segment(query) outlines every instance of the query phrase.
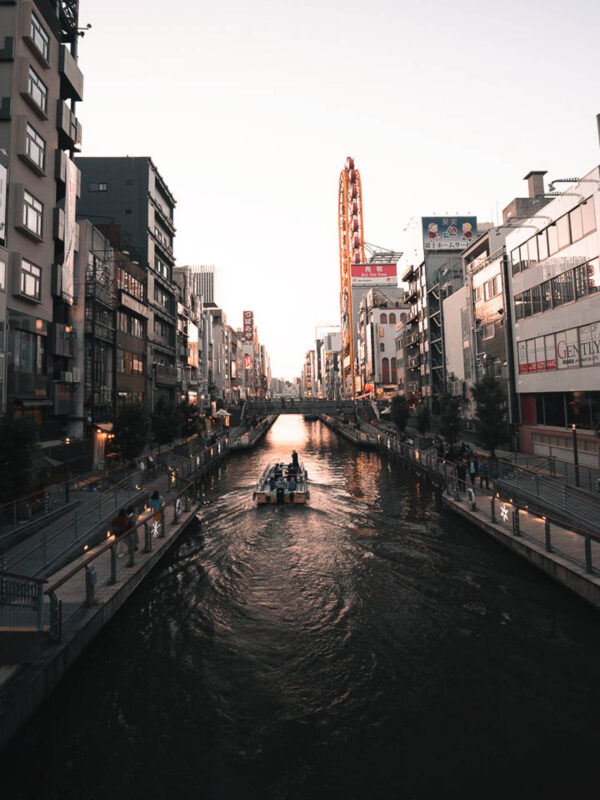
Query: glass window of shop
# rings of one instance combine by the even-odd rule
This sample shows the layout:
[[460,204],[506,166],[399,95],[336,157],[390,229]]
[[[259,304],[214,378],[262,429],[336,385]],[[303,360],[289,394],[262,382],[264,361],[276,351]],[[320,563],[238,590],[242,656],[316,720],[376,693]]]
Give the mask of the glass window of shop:
[[539,259],[544,261],[548,256],[548,246],[547,233],[545,229],[537,235]]
[[558,242],[558,248],[559,250],[567,246],[571,243],[571,239],[569,219],[569,215],[567,214],[557,220],[556,226]]
[[547,228],[548,240],[548,252],[550,256],[557,252],[558,247],[557,225],[552,225]]
[[570,225],[571,225],[572,241],[575,242],[583,237],[582,207],[583,206],[579,205],[569,213]]
[[596,229],[595,211],[594,202],[594,197],[591,195],[581,207],[582,215],[582,222],[583,234],[584,236],[592,232]]
[[541,286],[541,295],[542,311],[546,311],[552,309],[552,292],[551,281],[545,281]]
[[579,428],[591,428],[591,419],[590,400],[587,392],[574,391],[565,393],[567,413],[567,426],[575,425]]
[[532,314],[537,314],[542,311],[541,290],[541,286],[537,285],[531,289],[531,296]]
[[543,394],[545,424],[549,426],[558,427],[565,427],[565,419],[564,396],[562,392],[554,392]]
[[588,263],[587,268],[588,279],[587,280],[587,289],[589,295],[600,291],[600,258],[594,258]]

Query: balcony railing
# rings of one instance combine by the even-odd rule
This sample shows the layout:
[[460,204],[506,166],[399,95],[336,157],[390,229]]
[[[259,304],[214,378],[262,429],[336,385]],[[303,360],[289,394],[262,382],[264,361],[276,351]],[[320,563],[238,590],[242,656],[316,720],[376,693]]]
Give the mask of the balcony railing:
[[115,329],[101,322],[89,319],[85,319],[85,334],[92,335],[98,338],[111,343],[115,341]]
[[34,397],[44,399],[48,397],[48,379],[46,375],[25,373],[13,371],[9,371],[8,382],[8,392],[13,394],[18,397]]
[[154,364],[155,378],[156,385],[173,386],[177,385],[177,371],[176,367],[170,365]]

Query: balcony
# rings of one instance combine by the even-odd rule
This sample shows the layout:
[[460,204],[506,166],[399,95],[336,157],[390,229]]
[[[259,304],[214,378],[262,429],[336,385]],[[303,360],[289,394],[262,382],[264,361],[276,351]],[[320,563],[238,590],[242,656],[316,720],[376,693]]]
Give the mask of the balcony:
[[419,392],[420,390],[420,383],[417,381],[408,381],[406,384],[406,389],[409,394],[414,394]]
[[91,319],[85,319],[85,333],[99,339],[106,341],[113,344],[115,340],[115,328],[99,321],[95,321]]
[[59,144],[62,149],[70,149],[74,147],[76,143],[81,143],[82,135],[82,128],[77,118],[65,101],[59,100],[57,106],[57,127],[59,134]]
[[420,357],[419,355],[415,355],[410,357],[406,359],[406,362],[408,369],[415,369],[419,367],[420,363]]
[[93,299],[100,303],[110,310],[114,310],[116,303],[116,297],[114,292],[110,289],[95,282],[86,281],[85,288],[85,294],[86,298]]
[[12,371],[9,366],[8,385],[8,395],[14,394],[16,398],[31,398],[46,399],[48,396],[48,379],[46,375],[25,373]]
[[405,345],[409,347],[419,343],[419,334],[420,333],[416,332],[410,334],[406,336],[405,341]]
[[154,364],[155,384],[158,386],[177,386],[177,371],[176,367],[170,365]]
[[67,98],[81,102],[83,99],[83,85],[84,81],[82,73],[68,48],[63,44],[60,49],[59,56],[59,70],[61,81],[61,96]]

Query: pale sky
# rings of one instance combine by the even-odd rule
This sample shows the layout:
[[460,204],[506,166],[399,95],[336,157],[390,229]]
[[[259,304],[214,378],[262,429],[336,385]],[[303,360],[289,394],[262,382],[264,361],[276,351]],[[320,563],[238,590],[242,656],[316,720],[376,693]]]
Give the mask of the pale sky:
[[175,251],[177,264],[214,264],[220,272],[220,303],[233,327],[240,327],[243,309],[253,309],[260,338],[270,354],[274,377],[299,376],[305,352],[314,345],[316,324],[339,323],[339,264],[337,218],[338,178],[348,154],[354,157],[363,182],[365,240],[390,249],[408,250],[410,219],[431,214],[476,214],[481,221],[494,221],[511,198],[528,194],[523,176],[532,169],[548,169],[547,179],[581,175],[600,162],[595,116],[600,111],[598,42],[600,4],[588,0],[509,0],[493,5],[482,0],[404,2],[400,0],[169,0],[80,0],[80,25],[93,24],[79,44],[79,63],[85,78],[85,99],[76,112],[83,125],[83,156],[150,155],[177,199]]

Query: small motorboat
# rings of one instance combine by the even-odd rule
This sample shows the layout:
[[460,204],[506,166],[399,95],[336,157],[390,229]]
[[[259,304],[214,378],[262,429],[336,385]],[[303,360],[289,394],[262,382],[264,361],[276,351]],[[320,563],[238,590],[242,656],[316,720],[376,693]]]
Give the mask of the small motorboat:
[[282,462],[277,462],[268,465],[263,472],[257,484],[256,489],[253,494],[253,500],[257,505],[268,504],[305,504],[310,496],[307,484],[307,472],[302,464],[296,463],[286,464]]

